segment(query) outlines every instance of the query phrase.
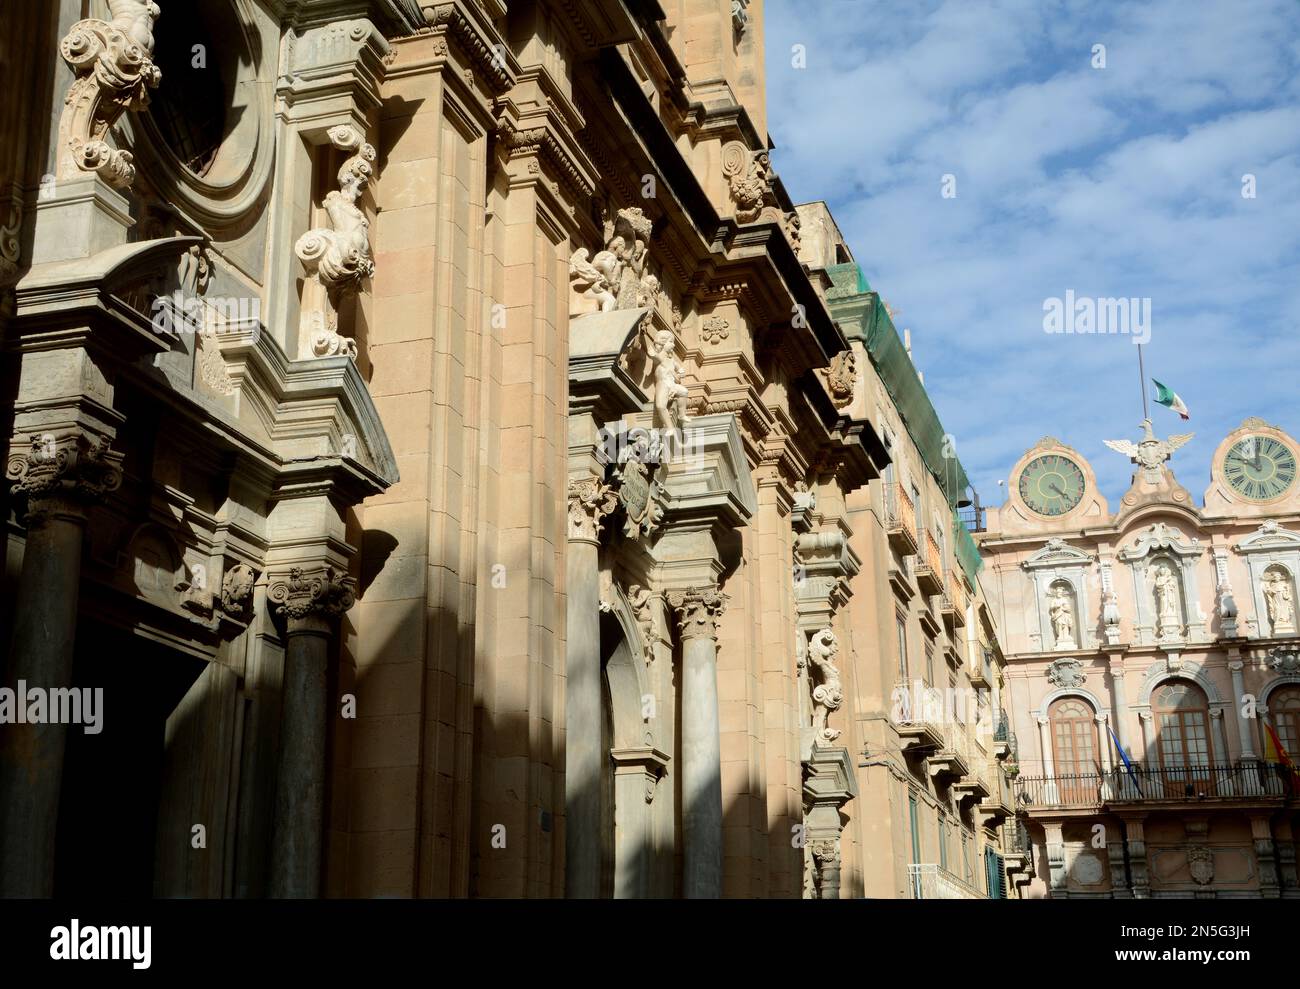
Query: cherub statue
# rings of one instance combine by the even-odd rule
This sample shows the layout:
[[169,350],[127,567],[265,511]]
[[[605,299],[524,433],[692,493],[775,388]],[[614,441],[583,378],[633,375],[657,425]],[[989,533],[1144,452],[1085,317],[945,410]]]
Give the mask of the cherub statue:
[[624,238],[615,236],[606,249],[600,251],[588,262],[588,249],[580,248],[574,252],[569,261],[571,283],[588,297],[596,300],[601,313],[616,309],[618,284],[625,263],[621,256],[624,252]]
[[111,19],[110,24],[127,36],[130,41],[138,46],[147,54],[152,54],[154,47],[153,26],[160,14],[160,8],[151,0],[108,0]]
[[687,418],[687,399],[690,391],[681,383],[685,369],[676,359],[675,352],[676,340],[671,330],[661,330],[651,338],[647,327],[647,353],[654,366],[654,408],[653,425],[665,439],[665,452],[670,453],[679,448],[684,439],[684,428]]

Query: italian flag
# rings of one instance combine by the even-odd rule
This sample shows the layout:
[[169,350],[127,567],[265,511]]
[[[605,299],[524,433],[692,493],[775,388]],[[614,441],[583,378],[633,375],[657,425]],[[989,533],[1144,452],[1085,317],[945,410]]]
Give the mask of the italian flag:
[[1169,408],[1178,413],[1183,420],[1189,420],[1189,412],[1184,402],[1178,394],[1157,380],[1152,379],[1156,389],[1155,402]]

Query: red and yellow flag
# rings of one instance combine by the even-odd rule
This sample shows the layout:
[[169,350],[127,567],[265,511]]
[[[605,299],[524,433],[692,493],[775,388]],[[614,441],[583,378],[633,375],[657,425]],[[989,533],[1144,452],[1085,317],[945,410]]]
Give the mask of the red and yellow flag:
[[1285,767],[1287,771],[1287,778],[1293,794],[1300,792],[1300,771],[1276,734],[1273,728],[1267,719],[1262,719],[1268,738],[1265,755],[1267,761],[1278,763]]

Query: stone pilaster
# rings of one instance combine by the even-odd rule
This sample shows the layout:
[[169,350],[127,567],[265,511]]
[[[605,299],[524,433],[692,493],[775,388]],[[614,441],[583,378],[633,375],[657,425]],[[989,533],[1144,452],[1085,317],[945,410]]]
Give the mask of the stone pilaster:
[[271,896],[278,898],[316,898],[320,894],[324,821],[325,752],[329,709],[326,686],[331,638],[336,621],[355,601],[355,581],[326,566],[309,573],[297,568],[271,582],[267,595],[277,615],[284,620],[287,638],[283,684],[283,700],[272,850]]
[[717,625],[727,599],[714,585],[694,589],[669,591],[667,601],[677,615],[682,644],[681,703],[684,895],[688,898],[716,898],[721,895],[722,841],[721,761],[717,675]]
[[565,845],[565,891],[568,898],[595,898],[601,895],[601,785],[608,761],[602,749],[602,697],[600,639],[599,535],[604,520],[618,504],[615,491],[594,475],[570,479],[568,487],[568,541],[566,565],[567,637],[565,697],[566,745],[565,774],[566,818]]
[[1053,898],[1064,898],[1068,897],[1067,882],[1067,873],[1063,835],[1063,825],[1059,822],[1044,822],[1045,840],[1049,869],[1049,883],[1050,893]]
[[1114,712],[1114,729],[1121,745],[1132,759],[1132,751],[1128,736],[1128,704],[1125,680],[1125,667],[1122,657],[1112,653],[1109,658],[1109,670],[1111,678],[1113,708]]
[[1250,721],[1242,713],[1242,700],[1245,695],[1244,678],[1244,663],[1238,658],[1232,658],[1228,664],[1231,677],[1233,704],[1242,760],[1253,760],[1257,758],[1253,748],[1253,742]]
[[1125,830],[1125,841],[1128,848],[1132,896],[1136,899],[1150,899],[1150,891],[1148,867],[1143,822],[1142,818],[1126,818],[1123,823]]
[[853,762],[846,748],[817,746],[805,764],[805,778],[803,792],[806,809],[804,819],[806,852],[811,868],[811,888],[805,892],[813,899],[840,899],[842,810],[857,794]]
[[1277,898],[1281,896],[1276,849],[1270,825],[1270,813],[1250,813],[1250,818],[1255,856],[1257,863],[1261,898]]
[[[16,602],[9,668],[11,686],[22,680],[28,688],[63,689],[71,687],[85,522],[88,507],[121,484],[120,455],[109,451],[107,438],[77,430],[70,433],[37,435],[9,456],[5,473],[15,491],[27,495],[27,532]],[[52,896],[55,835],[67,733],[67,724],[13,724],[0,727],[0,892],[7,897],[40,898]]]

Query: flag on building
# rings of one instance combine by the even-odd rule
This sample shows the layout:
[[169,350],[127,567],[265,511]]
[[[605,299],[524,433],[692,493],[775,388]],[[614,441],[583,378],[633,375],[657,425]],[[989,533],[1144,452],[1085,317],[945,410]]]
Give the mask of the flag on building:
[[1120,757],[1140,796],[1144,794],[1136,775],[1134,767],[1113,729],[1107,724],[1107,728],[1113,740]]
[[1265,755],[1266,761],[1280,764],[1284,767],[1285,777],[1289,785],[1290,792],[1294,794],[1300,792],[1300,771],[1266,718],[1262,720],[1268,737]]
[[1157,391],[1155,398],[1156,403],[1167,407],[1178,413],[1183,420],[1189,420],[1189,413],[1186,405],[1178,394],[1154,378],[1152,380],[1156,387]]

